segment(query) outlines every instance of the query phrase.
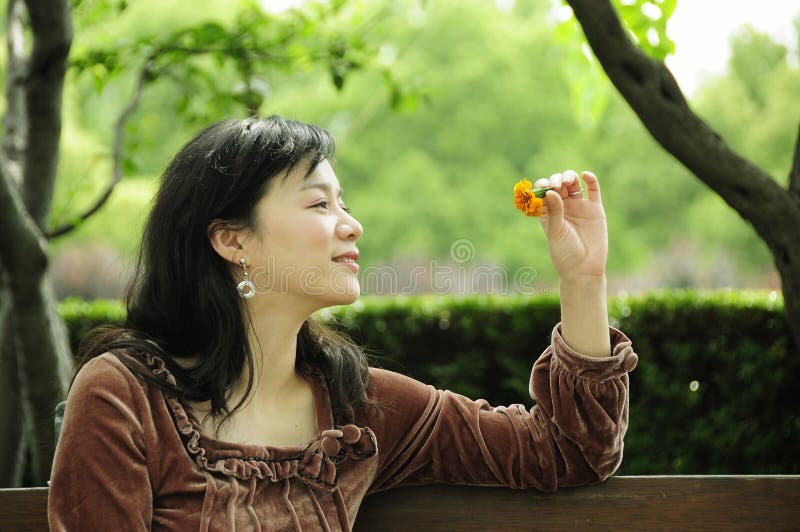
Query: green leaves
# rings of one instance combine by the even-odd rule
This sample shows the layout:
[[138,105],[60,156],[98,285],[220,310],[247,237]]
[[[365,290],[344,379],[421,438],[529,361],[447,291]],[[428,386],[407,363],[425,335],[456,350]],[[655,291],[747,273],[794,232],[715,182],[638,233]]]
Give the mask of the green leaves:
[[[557,25],[555,29],[556,40],[568,47],[570,51],[564,59],[562,67],[569,89],[574,114],[579,123],[586,126],[594,126],[609,104],[608,91],[604,88],[608,83],[607,77],[595,58],[579,24],[569,10],[570,16]],[[675,51],[675,44],[666,34],[667,25],[676,7],[676,0],[611,0],[623,24],[628,30],[630,36],[643,51],[655,59],[662,61]]]
[[[658,60],[662,61],[675,51],[675,44],[666,34],[667,24],[675,9],[677,0],[610,0],[616,9],[623,24],[629,31],[631,37],[645,53]],[[574,38],[574,31],[567,28],[577,28],[578,24],[573,15],[562,22],[557,29],[557,36],[561,40]],[[585,43],[585,39],[580,31],[580,40]]]
[[85,21],[95,21],[113,15],[118,15],[125,11],[129,6],[129,0],[70,0],[70,8],[73,13],[78,15]]
[[362,64],[359,56],[362,51],[362,44],[359,39],[350,38],[346,35],[342,34],[336,34],[331,36],[328,46],[328,55],[329,69],[334,86],[340,91],[343,87],[345,79],[352,71],[361,68]]
[[88,50],[84,54],[73,57],[69,60],[68,68],[78,75],[85,74],[90,75],[96,90],[98,93],[102,91],[109,80],[121,72],[123,66],[120,54],[117,50],[109,49],[98,49],[94,50]]
[[[122,73],[144,69],[146,81],[164,80],[173,84],[182,96],[176,99],[176,112],[187,112],[190,106],[187,98],[207,97],[213,105],[200,106],[208,109],[206,121],[220,114],[219,108],[237,104],[251,113],[257,113],[269,96],[269,80],[276,71],[306,70],[316,64],[327,68],[334,87],[342,89],[347,78],[354,72],[370,64],[377,51],[361,36],[361,29],[342,31],[341,28],[359,28],[359,24],[349,24],[350,20],[359,16],[359,9],[345,10],[348,2],[341,0],[329,4],[314,2],[304,8],[274,15],[264,11],[258,3],[246,0],[238,3],[236,13],[228,20],[211,19],[167,32],[144,32],[133,35],[124,35],[103,46],[76,46],[69,65],[76,76],[91,75],[97,92],[102,92],[110,81]],[[90,10],[88,1],[79,3],[84,23],[95,24],[112,12],[111,4],[119,7],[120,3],[92,2]]]
[[612,0],[624,24],[632,34],[639,47],[649,55],[662,62],[668,54],[674,53],[675,47],[674,43],[666,34],[667,24],[676,7],[676,0]]
[[430,102],[429,97],[419,85],[406,82],[402,82],[396,78],[394,72],[388,68],[383,68],[381,72],[384,84],[389,96],[389,104],[392,110],[398,112],[411,112],[417,109],[421,102]]

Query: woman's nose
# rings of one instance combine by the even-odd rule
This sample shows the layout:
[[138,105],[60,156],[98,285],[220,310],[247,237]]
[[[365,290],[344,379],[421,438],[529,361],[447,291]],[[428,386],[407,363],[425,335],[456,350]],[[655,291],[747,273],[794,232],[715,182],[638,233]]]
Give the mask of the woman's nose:
[[354,237],[354,241],[360,238],[363,233],[363,227],[354,217],[346,213],[339,226],[340,235],[345,239]]

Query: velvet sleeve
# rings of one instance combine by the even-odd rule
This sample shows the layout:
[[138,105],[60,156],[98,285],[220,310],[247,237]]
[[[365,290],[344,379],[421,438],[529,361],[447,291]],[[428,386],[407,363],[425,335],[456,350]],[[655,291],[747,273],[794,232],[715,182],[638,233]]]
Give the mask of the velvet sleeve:
[[48,515],[51,531],[89,531],[100,530],[133,531],[150,529],[152,518],[152,493],[147,464],[147,439],[143,412],[148,410],[144,388],[119,360],[111,354],[105,354],[88,362],[78,373],[69,393],[62,428],[53,462],[48,504]]
[[636,366],[637,358],[626,335],[611,326],[611,356],[603,358],[588,357],[574,351],[562,340],[560,323],[553,328],[551,344],[534,363],[530,379],[530,394],[538,403],[529,409],[520,404],[492,407],[483,399],[473,400],[450,391],[439,390],[397,373],[377,369],[371,370],[370,395],[383,404],[384,420],[374,422],[381,460],[370,493],[405,485],[435,483],[487,486],[505,486],[518,489],[533,488],[550,493],[560,488],[601,483],[619,467],[623,453],[623,440],[628,424],[629,386],[628,373]]

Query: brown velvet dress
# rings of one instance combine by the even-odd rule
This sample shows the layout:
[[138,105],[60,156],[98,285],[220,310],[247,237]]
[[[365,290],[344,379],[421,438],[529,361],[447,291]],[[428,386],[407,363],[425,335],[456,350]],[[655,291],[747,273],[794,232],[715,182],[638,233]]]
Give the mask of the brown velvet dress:
[[[371,493],[400,486],[430,483],[531,488],[551,492],[560,487],[601,483],[617,469],[623,457],[623,440],[628,424],[628,374],[638,363],[629,339],[619,330],[610,327],[612,351],[608,358],[591,358],[575,352],[562,340],[559,323],[552,332],[552,343],[533,365],[529,390],[538,403],[530,409],[520,405],[492,407],[484,400],[475,401],[451,392],[439,390],[397,373],[371,367],[368,396],[384,405],[382,420],[369,409],[357,415],[354,425],[334,426],[328,390],[321,374],[308,374],[314,393],[318,432],[314,440],[295,447],[275,447],[219,441],[205,434],[194,415],[178,401],[136,378],[115,356],[107,353],[91,361],[81,369],[70,391],[52,472],[48,512],[51,530],[90,531],[180,530],[224,531],[247,530],[350,530],[363,497]],[[172,380],[159,359],[149,360],[154,372]]]

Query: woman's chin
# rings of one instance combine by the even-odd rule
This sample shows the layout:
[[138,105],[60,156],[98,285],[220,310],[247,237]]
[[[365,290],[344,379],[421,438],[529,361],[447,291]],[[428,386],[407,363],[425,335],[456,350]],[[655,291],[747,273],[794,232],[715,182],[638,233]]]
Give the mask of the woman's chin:
[[361,294],[360,286],[356,278],[344,285],[336,285],[332,286],[325,292],[324,299],[327,306],[348,305],[356,302],[359,298]]
[[356,287],[356,289],[336,296],[340,302],[336,304],[342,305],[346,305],[354,303],[359,299],[360,295],[360,287]]

